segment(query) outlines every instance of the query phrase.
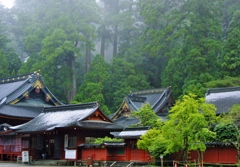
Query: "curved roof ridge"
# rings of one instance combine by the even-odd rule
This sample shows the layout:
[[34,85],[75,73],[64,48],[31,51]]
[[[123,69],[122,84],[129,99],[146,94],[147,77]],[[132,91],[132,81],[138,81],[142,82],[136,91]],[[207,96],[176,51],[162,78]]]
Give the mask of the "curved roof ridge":
[[169,88],[155,88],[153,89],[140,90],[138,91],[132,92],[133,96],[135,94],[145,94],[152,93],[156,92],[156,93],[164,91],[168,89]]
[[138,111],[138,109],[134,104],[131,99],[132,98],[128,98],[128,103],[130,103],[134,108],[134,109]]
[[99,107],[98,103],[96,102],[91,102],[87,103],[77,104],[73,104],[58,106],[44,107],[44,112],[50,112],[61,111],[65,111],[67,109],[71,109],[73,110],[78,109],[82,109],[95,108]]
[[230,87],[216,88],[208,88],[206,94],[207,95],[209,95],[211,93],[219,93],[223,92],[236,91],[240,91],[240,86],[235,86],[237,87]]
[[14,82],[24,80],[31,77],[33,75],[41,75],[37,72],[32,72],[34,73],[30,73],[21,75],[12,76],[12,77],[1,78],[0,83],[1,84]]
[[[172,91],[171,90],[170,88],[167,88],[164,92],[158,99],[154,105],[152,107],[153,110],[156,111],[154,110],[159,111],[157,109],[161,108],[166,101],[162,101],[160,100],[164,97],[169,98],[169,96],[170,96]],[[158,108],[156,109],[158,103],[159,105],[159,100],[161,102],[159,106],[158,104]]]

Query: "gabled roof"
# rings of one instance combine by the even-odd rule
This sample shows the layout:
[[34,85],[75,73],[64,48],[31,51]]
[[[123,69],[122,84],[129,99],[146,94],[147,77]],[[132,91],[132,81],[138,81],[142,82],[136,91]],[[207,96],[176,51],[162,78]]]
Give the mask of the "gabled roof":
[[123,129],[123,127],[112,122],[105,114],[100,111],[99,106],[98,104],[94,102],[95,103],[87,103],[75,105],[67,105],[55,107],[50,107],[44,108],[44,112],[39,115],[30,121],[24,124],[17,126],[11,127],[12,130],[17,130],[17,132],[29,132],[27,133],[36,132],[49,131],[60,128],[83,128],[88,129],[86,128],[93,129],[91,128],[98,129],[102,129],[119,130]]
[[55,105],[60,105],[62,104],[49,90],[46,86],[41,76],[38,72],[34,72],[34,73],[27,74],[25,75],[17,76],[9,78],[0,79],[0,93],[1,91],[0,98],[0,105],[5,104],[15,104],[19,102],[22,99],[30,92],[35,88],[38,87],[46,94]]
[[122,116],[125,108],[131,112],[138,111],[144,104],[148,103],[151,105],[152,109],[156,114],[161,116],[162,115],[166,116],[168,113],[168,109],[166,109],[169,105],[172,106],[174,102],[174,97],[173,99],[172,91],[170,87],[166,88],[152,89],[147,90],[143,90],[130,93],[127,97],[125,97],[119,109],[112,115],[112,119],[114,119],[114,120]]
[[225,113],[228,112],[231,107],[235,104],[240,104],[240,87],[228,87],[224,88],[214,88],[208,89],[205,96],[207,104],[208,103],[210,103],[215,105],[217,109],[216,114],[217,112],[217,116],[218,115],[225,112]]
[[125,139],[136,138],[136,139],[140,138],[140,136],[144,135],[149,129],[151,127],[134,127],[130,128],[125,128],[123,131],[119,132],[112,132],[111,134],[116,138],[121,138]]
[[136,125],[140,124],[140,122],[139,118],[138,118],[131,116],[121,116],[123,117],[119,117],[119,118],[114,120],[114,122],[125,127],[128,127],[132,125]]
[[[54,106],[63,105],[50,91],[46,86],[41,75],[37,72],[27,74],[8,78],[0,79],[0,117],[9,118],[4,120],[7,121],[13,122],[14,119],[23,118],[27,118],[27,120],[25,121],[22,120],[21,123],[22,123],[35,117],[42,112],[44,107],[50,106]],[[1,120],[0,123],[4,123],[3,120]]]

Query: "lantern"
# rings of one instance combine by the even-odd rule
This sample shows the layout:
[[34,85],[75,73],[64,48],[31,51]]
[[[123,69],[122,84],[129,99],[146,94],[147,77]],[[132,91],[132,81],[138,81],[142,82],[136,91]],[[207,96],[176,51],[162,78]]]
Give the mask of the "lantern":
[[40,87],[38,85],[35,89],[36,94],[37,93],[40,93]]

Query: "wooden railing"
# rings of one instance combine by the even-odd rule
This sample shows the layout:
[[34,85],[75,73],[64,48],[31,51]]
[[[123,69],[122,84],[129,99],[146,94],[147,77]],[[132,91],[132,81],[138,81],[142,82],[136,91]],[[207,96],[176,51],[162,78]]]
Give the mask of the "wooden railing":
[[21,145],[2,145],[4,146],[0,146],[0,153],[14,153],[21,152]]

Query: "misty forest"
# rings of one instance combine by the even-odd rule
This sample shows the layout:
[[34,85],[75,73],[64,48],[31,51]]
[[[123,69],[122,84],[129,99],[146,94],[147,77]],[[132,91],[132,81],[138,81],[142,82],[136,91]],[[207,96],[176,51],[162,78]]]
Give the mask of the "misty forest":
[[240,0],[106,0],[15,0],[15,5],[9,9],[0,4],[0,78],[6,78],[11,76],[25,74],[40,70],[46,84],[53,94],[64,103],[78,103],[98,101],[102,109],[107,115],[116,111],[122,102],[123,98],[132,91],[166,87],[170,86],[176,99],[188,93],[192,93],[199,97],[204,97],[207,88],[235,86],[240,84]]

